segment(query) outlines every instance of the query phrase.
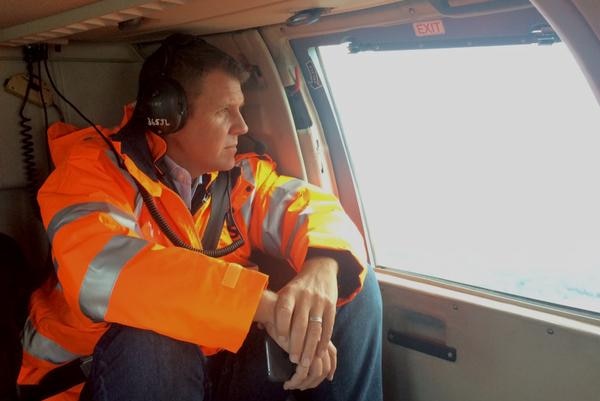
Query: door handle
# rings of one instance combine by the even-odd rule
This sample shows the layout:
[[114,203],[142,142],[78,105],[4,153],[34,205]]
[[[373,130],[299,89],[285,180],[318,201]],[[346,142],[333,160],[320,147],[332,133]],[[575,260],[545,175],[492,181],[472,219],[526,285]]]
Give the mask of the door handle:
[[404,334],[394,330],[389,330],[387,337],[390,342],[401,346],[410,349],[452,362],[457,360],[457,349],[426,338],[417,336]]

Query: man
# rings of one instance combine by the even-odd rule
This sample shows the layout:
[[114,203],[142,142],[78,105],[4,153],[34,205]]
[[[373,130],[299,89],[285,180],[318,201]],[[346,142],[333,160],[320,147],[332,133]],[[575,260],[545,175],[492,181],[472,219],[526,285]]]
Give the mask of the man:
[[[49,282],[32,297],[30,317],[24,335],[24,358],[21,383],[36,383],[49,368],[92,353],[94,363],[80,399],[107,400],[284,400],[289,390],[297,390],[297,397],[319,400],[381,400],[381,300],[373,273],[367,273],[361,237],[334,197],[299,180],[277,175],[269,157],[253,153],[236,156],[238,141],[248,130],[240,111],[245,100],[241,88],[246,72],[233,58],[191,35],[173,35],[143,64],[136,106],[117,135],[104,129],[104,139],[91,128],[79,130],[64,124],[50,127],[50,145],[56,169],[39,192],[38,200],[53,248],[58,281]],[[267,381],[262,328],[266,330],[297,364],[293,376],[282,384]],[[277,293],[267,289],[268,276],[263,273],[269,263],[253,268],[253,254],[285,260],[295,274]],[[226,220],[217,225],[220,237],[213,249],[200,250],[211,230],[212,210],[219,210],[225,201]],[[226,177],[227,188],[222,197],[217,196],[220,177]],[[54,399],[74,400],[79,388]],[[270,273],[275,276],[286,274],[283,268]]]

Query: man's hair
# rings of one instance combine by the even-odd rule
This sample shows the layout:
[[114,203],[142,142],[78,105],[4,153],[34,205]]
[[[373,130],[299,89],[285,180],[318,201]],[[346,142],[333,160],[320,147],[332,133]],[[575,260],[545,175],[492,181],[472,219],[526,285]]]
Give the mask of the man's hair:
[[198,84],[207,73],[217,70],[224,72],[243,83],[248,79],[248,74],[242,64],[228,54],[197,36],[187,34],[175,33],[165,39],[160,47],[145,60],[139,75],[139,86],[140,90],[147,85],[151,85],[153,80],[157,80],[163,77],[170,78],[178,82],[184,88],[189,112],[193,110],[193,102],[199,94],[200,86]]

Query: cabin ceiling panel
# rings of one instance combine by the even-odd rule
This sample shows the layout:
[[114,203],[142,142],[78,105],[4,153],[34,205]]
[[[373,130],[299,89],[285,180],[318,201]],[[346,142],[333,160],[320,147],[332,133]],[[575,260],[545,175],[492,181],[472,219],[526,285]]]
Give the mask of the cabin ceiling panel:
[[0,30],[32,21],[84,6],[90,4],[99,2],[99,0],[63,0],[59,1],[53,0],[2,0],[2,11],[0,14]]
[[70,40],[103,41],[134,40],[145,37],[150,34],[167,30],[188,30],[206,34],[270,25],[284,22],[294,13],[301,10],[318,7],[330,9],[329,14],[336,14],[395,2],[399,0],[227,0],[217,1],[195,0],[115,0],[93,1],[87,0],[49,1],[21,0],[23,1],[10,0],[5,7],[0,25],[0,45],[16,46],[37,42],[64,43]]

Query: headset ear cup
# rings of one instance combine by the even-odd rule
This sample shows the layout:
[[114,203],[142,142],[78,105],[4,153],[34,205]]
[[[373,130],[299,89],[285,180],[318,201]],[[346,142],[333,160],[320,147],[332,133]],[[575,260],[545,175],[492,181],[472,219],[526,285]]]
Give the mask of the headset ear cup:
[[139,113],[138,116],[142,119],[145,126],[150,130],[160,135],[166,135],[177,131],[184,126],[187,116],[187,102],[184,90],[178,82],[169,78],[161,78],[148,85],[140,89],[140,93],[137,100],[136,109]]

